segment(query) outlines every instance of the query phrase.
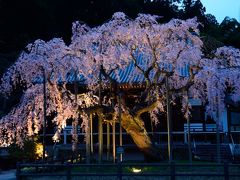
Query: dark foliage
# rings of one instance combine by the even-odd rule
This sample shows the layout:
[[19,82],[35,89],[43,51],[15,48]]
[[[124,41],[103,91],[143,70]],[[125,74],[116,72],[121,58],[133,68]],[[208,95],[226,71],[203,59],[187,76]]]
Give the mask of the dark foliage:
[[15,144],[12,144],[8,147],[9,159],[15,160],[13,161],[17,162],[31,162],[35,161],[39,158],[37,153],[36,152],[36,148],[38,140],[38,138],[34,138],[31,140],[25,140],[23,146],[24,147],[19,147],[19,146]]

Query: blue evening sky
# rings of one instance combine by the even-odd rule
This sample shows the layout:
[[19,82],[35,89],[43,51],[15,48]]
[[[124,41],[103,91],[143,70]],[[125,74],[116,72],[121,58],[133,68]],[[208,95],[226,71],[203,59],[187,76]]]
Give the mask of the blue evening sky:
[[223,19],[227,16],[231,17],[229,18],[234,18],[238,20],[239,23],[240,21],[240,0],[201,0],[202,4],[206,7],[206,13],[209,13],[214,15],[219,23],[221,23]]

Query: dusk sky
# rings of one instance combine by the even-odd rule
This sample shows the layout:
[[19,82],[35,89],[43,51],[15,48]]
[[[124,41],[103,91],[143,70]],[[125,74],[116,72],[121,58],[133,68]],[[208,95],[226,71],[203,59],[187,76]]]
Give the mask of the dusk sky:
[[227,16],[237,19],[240,23],[240,0],[201,0],[201,1],[206,8],[206,13],[209,13],[214,15],[219,23],[221,23],[223,19]]

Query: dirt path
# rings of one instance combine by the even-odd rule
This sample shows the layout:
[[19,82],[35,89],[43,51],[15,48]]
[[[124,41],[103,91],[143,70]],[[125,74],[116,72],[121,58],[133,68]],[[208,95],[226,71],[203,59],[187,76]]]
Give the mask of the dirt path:
[[1,171],[0,174],[0,180],[15,180],[16,178],[16,169],[12,169],[12,170],[5,171]]

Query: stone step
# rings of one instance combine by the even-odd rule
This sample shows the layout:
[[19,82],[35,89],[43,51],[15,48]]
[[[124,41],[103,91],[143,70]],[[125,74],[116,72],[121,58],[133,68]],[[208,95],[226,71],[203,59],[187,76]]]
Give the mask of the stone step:
[[[195,151],[195,158],[203,160],[206,160],[217,161],[217,149],[216,144],[212,144],[214,145],[197,145]],[[228,145],[220,145],[220,155],[221,161],[231,161],[232,159],[232,157],[230,149]]]

